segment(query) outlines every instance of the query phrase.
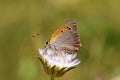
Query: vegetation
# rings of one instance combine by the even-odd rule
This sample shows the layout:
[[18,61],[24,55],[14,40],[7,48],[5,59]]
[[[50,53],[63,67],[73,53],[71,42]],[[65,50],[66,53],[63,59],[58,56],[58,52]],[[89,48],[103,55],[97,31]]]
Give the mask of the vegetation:
[[[48,40],[54,31],[62,24],[66,21],[70,19],[75,19],[77,23],[78,32],[79,32],[81,38],[82,46],[79,51],[78,57],[81,61],[81,64],[74,69],[65,74],[64,76],[55,80],[120,80],[120,1],[118,0],[0,0],[0,80],[49,80],[49,77],[43,70],[42,64],[40,62],[36,57],[38,54],[38,48],[40,47],[44,48],[45,47],[44,43]],[[33,38],[32,36],[36,34],[39,33],[39,38]]]

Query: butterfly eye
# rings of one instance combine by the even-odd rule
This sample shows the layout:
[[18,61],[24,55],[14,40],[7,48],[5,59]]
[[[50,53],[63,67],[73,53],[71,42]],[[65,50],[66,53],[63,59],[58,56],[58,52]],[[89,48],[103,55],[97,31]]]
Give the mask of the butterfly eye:
[[49,42],[47,41],[46,40],[45,45],[48,45]]

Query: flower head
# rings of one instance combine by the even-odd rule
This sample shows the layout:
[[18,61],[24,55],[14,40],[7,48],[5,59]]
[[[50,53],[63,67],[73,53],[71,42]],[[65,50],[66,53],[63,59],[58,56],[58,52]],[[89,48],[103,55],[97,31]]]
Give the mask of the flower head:
[[59,51],[47,48],[43,50],[41,49],[39,49],[39,52],[41,57],[39,57],[40,60],[43,65],[43,67],[46,73],[54,77],[60,77],[61,76],[66,72],[74,68],[76,68],[74,67],[80,63],[80,60],[75,57],[77,57],[77,53],[74,53],[70,54],[66,53],[63,51]]

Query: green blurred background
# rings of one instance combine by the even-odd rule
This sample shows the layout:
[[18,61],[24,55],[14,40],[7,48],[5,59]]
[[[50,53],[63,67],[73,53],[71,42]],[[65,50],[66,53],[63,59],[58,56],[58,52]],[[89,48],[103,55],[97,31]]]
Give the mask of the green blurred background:
[[[62,24],[66,21],[70,19],[75,19],[77,23],[78,26],[77,26],[79,34],[80,34],[81,40],[83,47],[79,49],[78,57],[81,61],[81,64],[77,66],[77,68],[72,70],[67,73],[62,77],[55,80],[120,80],[120,0],[0,0],[0,80],[49,80],[49,76],[44,72],[41,64],[37,58],[34,56],[38,55],[38,48],[44,48],[44,42],[49,39],[52,33]],[[39,33],[39,38],[33,38],[32,36],[36,34]]]

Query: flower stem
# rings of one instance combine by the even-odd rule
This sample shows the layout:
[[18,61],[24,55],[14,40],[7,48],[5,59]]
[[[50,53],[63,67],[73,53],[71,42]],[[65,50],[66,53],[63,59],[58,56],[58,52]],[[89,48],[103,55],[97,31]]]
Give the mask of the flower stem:
[[54,80],[54,76],[52,76],[50,80]]

